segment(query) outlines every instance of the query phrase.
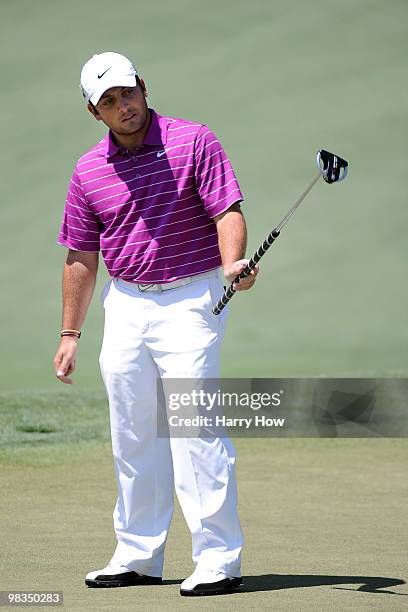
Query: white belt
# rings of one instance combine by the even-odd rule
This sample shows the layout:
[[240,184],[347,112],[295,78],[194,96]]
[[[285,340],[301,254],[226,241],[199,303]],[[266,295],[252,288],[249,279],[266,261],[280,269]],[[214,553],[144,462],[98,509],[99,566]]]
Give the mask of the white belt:
[[210,271],[191,276],[178,279],[172,282],[159,284],[144,284],[129,282],[119,278],[112,279],[117,282],[121,282],[134,288],[137,287],[140,291],[145,292],[159,292],[163,291],[177,288],[186,285],[190,284],[192,282],[202,279],[214,277],[218,277],[219,273],[219,269],[215,269]]

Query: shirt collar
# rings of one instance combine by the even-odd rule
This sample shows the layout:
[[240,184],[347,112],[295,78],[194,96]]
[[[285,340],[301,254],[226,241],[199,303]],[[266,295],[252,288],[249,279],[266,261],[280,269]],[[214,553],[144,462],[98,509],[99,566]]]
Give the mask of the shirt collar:
[[[143,142],[143,146],[161,146],[166,144],[167,138],[167,125],[166,118],[156,113],[153,109],[149,109],[151,113],[151,122],[147,133]],[[120,149],[113,139],[111,131],[110,130],[106,137],[105,144],[106,149],[104,155],[107,159],[117,154],[120,153]]]

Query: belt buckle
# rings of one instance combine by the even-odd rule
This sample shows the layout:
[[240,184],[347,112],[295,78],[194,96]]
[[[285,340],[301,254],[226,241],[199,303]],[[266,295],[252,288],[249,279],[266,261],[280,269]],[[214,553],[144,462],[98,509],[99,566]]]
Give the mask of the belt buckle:
[[149,289],[149,288],[154,286],[156,284],[154,283],[152,284],[138,284],[139,290],[141,291],[145,291]]

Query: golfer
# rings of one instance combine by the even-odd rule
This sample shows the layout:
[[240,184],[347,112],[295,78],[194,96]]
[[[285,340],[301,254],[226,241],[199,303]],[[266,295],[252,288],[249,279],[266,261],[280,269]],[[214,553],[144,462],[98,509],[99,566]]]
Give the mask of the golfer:
[[[221,271],[229,282],[245,268],[246,226],[240,207],[242,195],[230,163],[218,139],[206,125],[161,115],[147,106],[147,87],[130,61],[120,54],[108,52],[93,56],[82,68],[81,87],[90,114],[109,128],[107,135],[78,160],[70,182],[58,243],[69,249],[63,272],[63,315],[61,339],[54,361],[57,378],[71,385],[82,326],[93,294],[100,250],[110,277],[100,296],[105,310],[105,327],[100,359],[101,372],[109,401],[112,444],[118,495],[113,517],[117,546],[106,568],[88,573],[84,582],[90,587],[112,587],[161,583],[165,546],[173,511],[174,487],[192,537],[192,556],[196,571],[181,584],[181,595],[201,595],[227,592],[241,584],[240,562],[243,539],[237,511],[234,447],[227,437],[158,438],[157,433],[157,382],[169,378],[216,378],[220,376],[220,346],[226,322],[227,308],[218,317],[210,311],[223,291]],[[251,289],[259,269],[238,283],[237,290]]]

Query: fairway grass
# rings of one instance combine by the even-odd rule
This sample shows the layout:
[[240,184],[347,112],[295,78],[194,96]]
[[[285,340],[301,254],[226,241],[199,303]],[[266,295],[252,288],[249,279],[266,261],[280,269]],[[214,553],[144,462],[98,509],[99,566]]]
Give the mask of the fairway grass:
[[[254,252],[316,174],[315,152],[322,147],[345,157],[350,163],[349,177],[339,185],[317,184],[261,264],[255,289],[233,297],[223,351],[223,376],[269,377],[302,376],[406,376],[408,359],[407,310],[407,271],[406,140],[407,92],[402,75],[406,75],[408,6],[407,0],[313,0],[309,2],[279,0],[189,1],[183,0],[140,2],[129,0],[101,4],[96,0],[63,2],[20,0],[0,3],[3,50],[2,124],[3,150],[2,212],[4,265],[1,270],[2,295],[1,390],[56,388],[52,359],[56,350],[61,316],[61,272],[67,249],[56,244],[68,183],[77,159],[107,133],[104,125],[93,120],[84,105],[78,86],[80,67],[94,53],[113,49],[131,57],[147,84],[149,105],[162,114],[205,123],[218,135],[232,163],[244,195],[243,209],[248,225],[248,257]],[[85,389],[101,386],[98,362],[104,317],[98,297],[108,274],[101,260],[97,289],[85,321],[74,379]]]
[[69,410],[65,394],[21,394],[14,398],[10,395],[2,396],[1,425],[3,440],[0,459],[1,521],[1,589],[51,589],[63,591],[65,610],[136,610],[309,610],[404,610],[407,604],[406,566],[407,446],[405,439],[241,439],[233,441],[239,454],[237,465],[241,520],[246,540],[243,557],[244,585],[239,593],[190,601],[179,596],[179,583],[192,571],[190,535],[177,505],[167,545],[163,586],[118,589],[87,589],[82,582],[87,571],[104,567],[115,545],[111,516],[116,497],[113,467],[108,433],[107,409],[104,399],[77,395]]

